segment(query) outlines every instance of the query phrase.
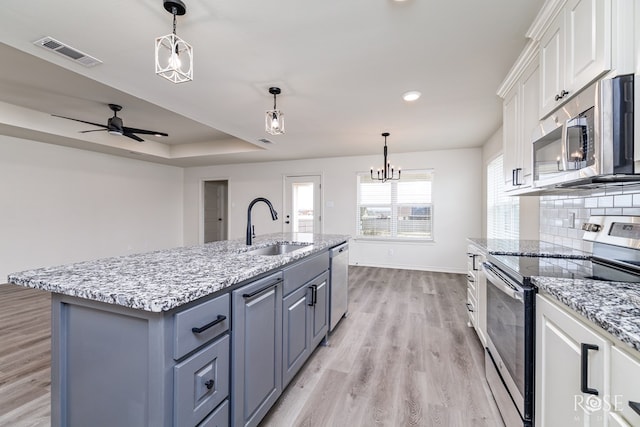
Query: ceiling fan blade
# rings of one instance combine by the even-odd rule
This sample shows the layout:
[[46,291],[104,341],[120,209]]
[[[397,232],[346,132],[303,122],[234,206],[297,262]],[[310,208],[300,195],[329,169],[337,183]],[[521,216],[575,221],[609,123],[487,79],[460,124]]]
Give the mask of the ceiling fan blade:
[[82,120],[73,118],[56,115],[52,114],[52,116],[62,118],[79,122],[96,126],[101,127],[106,129],[107,127],[106,125]]
[[128,132],[124,132],[123,135],[124,136],[128,137],[135,140],[139,142],[144,142],[144,140],[136,135],[132,133]]
[[107,131],[106,127],[105,129],[99,129],[91,130],[79,131],[79,133],[87,133],[92,132]]
[[168,137],[167,133],[149,130],[134,128],[127,127],[123,127],[123,131],[126,133],[136,133],[148,135],[157,135],[161,136]]

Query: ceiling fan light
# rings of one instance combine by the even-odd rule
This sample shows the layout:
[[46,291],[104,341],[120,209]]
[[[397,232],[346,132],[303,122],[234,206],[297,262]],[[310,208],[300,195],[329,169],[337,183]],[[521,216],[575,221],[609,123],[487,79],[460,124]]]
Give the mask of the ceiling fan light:
[[284,122],[284,114],[279,110],[266,110],[265,123],[265,131],[272,135],[277,135],[285,133]]
[[109,129],[107,132],[112,135],[122,136],[123,134],[123,132],[115,129]]
[[169,34],[155,39],[155,70],[156,74],[176,84],[191,81],[193,80],[193,47],[173,33]]

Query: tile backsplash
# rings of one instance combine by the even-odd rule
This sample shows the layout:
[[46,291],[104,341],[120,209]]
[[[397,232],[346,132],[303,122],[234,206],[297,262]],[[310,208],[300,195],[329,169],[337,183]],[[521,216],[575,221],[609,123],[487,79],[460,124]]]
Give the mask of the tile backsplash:
[[629,215],[640,216],[640,184],[635,183],[618,186],[611,186],[606,188],[571,190],[561,195],[546,195],[540,197],[540,240],[558,244],[589,252],[592,250],[592,243],[582,240],[583,232],[580,227],[593,215]]

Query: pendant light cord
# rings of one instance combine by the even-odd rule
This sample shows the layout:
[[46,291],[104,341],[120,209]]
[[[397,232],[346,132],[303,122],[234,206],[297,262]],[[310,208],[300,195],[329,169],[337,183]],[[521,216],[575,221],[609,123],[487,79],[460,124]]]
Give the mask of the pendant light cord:
[[176,23],[177,7],[175,6],[172,7],[173,23],[173,31],[174,37],[176,34]]

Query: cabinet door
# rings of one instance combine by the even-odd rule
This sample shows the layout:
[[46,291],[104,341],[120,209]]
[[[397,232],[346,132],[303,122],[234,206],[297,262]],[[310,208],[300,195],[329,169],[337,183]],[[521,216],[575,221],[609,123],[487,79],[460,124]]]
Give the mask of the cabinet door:
[[[538,294],[536,304],[536,411],[535,418],[537,427],[572,426],[604,426],[606,415],[602,398],[609,395],[608,385],[605,381],[610,349],[609,343],[584,324],[542,296]],[[583,393],[581,389],[582,368],[586,369],[587,379],[586,386],[598,391],[598,395]],[[582,353],[587,353],[587,363],[582,367]],[[595,347],[591,349],[583,348],[583,343]]]
[[611,389],[610,404],[611,408],[610,417],[610,422],[615,421],[612,425],[627,426],[640,426],[640,413],[636,412],[632,407],[640,411],[640,383],[637,378],[640,378],[640,359],[632,357],[614,346],[611,353]]
[[329,277],[328,273],[323,273],[323,274],[311,282],[315,289],[311,294],[315,293],[310,312],[311,320],[311,349],[314,349],[322,340],[326,334],[328,329],[328,283]]
[[571,96],[611,68],[611,0],[569,0],[566,5],[565,24],[566,31],[565,76],[564,88]]
[[519,109],[519,94],[516,86],[504,101],[503,106],[503,162],[505,185],[507,191],[513,188],[514,185],[515,171],[518,167],[518,153],[519,135],[518,131]]
[[285,388],[289,382],[305,362],[310,352],[310,347],[311,339],[309,334],[311,329],[308,319],[309,317],[307,313],[310,307],[306,304],[312,300],[307,287],[303,286],[296,291],[285,298],[283,302],[283,388]]
[[522,187],[527,187],[531,186],[533,181],[532,164],[532,132],[539,123],[539,62],[535,59],[524,73],[519,87],[520,93],[521,110],[520,119],[520,126],[519,165],[521,169],[519,179]]
[[280,395],[282,388],[282,274],[278,273],[256,281],[233,292],[233,315],[232,328],[233,332],[232,353],[233,376],[232,385],[232,420],[234,426],[253,426],[257,425]]
[[540,42],[540,118],[542,118],[555,109],[561,101],[556,99],[563,89],[564,83],[564,30],[563,26],[564,20],[564,11],[561,11],[545,33]]

